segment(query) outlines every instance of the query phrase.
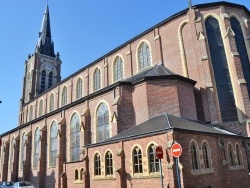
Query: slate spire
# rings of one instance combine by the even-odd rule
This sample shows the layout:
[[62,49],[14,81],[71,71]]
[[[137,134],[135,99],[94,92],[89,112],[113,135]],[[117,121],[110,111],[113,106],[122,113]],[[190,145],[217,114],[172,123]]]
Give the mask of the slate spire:
[[51,35],[50,21],[49,10],[48,3],[47,5],[44,14],[41,29],[39,33],[39,38],[36,47],[35,52],[38,53],[53,57],[55,57],[54,50],[54,46]]

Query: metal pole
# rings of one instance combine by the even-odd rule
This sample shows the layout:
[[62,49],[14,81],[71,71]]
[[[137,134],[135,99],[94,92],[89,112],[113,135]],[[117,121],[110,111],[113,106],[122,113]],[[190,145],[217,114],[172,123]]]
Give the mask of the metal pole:
[[175,157],[176,161],[176,172],[177,176],[178,188],[181,188],[180,177],[179,169],[178,162],[178,157]]
[[160,166],[161,180],[162,188],[164,188],[163,180],[162,169],[162,162],[160,158]]

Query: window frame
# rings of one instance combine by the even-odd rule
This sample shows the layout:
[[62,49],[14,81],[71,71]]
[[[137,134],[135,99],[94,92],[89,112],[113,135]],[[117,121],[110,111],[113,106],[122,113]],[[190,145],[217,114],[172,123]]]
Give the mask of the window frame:
[[[157,159],[155,156],[155,150],[157,146],[157,145],[153,143],[149,145],[148,148],[147,152],[148,154],[148,162],[149,174],[159,174],[160,172],[160,159]],[[158,172],[157,169],[157,167],[158,168]],[[153,164],[153,169],[152,167]],[[158,164],[158,167],[157,166]],[[153,170],[154,169],[156,170]]]
[[111,152],[112,151],[107,151],[105,154],[105,175],[108,176],[113,176],[114,174],[113,155]]
[[77,80],[76,85],[76,100],[77,100],[83,97],[83,80],[80,76]]
[[25,132],[24,132],[22,136],[21,148],[20,159],[20,169],[23,169],[24,162],[26,159],[26,152],[27,146],[26,148],[27,136]]
[[51,93],[49,100],[49,112],[51,112],[55,110],[54,107],[55,107],[54,102],[54,93]]
[[[58,123],[55,121],[53,121],[50,128],[50,142],[49,149],[50,147],[49,154],[49,166],[56,166],[56,161],[58,149],[57,147],[58,145],[58,140],[57,136],[58,132]],[[55,132],[52,132],[52,130],[55,126]],[[53,155],[54,152],[55,154],[55,156],[51,156]],[[55,146],[52,145],[55,144]]]
[[[96,112],[96,116],[95,114],[96,120],[96,143],[101,142],[111,137],[111,133],[110,118],[110,114],[109,105],[105,102],[101,102],[97,107]],[[102,132],[102,137],[100,137],[99,132]],[[101,121],[102,119],[102,123]],[[103,131],[100,131],[101,130]]]
[[122,56],[118,55],[117,55],[114,60],[113,63],[113,83],[117,82],[123,79],[124,77],[124,62]]
[[133,170],[133,174],[136,175],[144,174],[143,173],[143,166],[142,159],[143,155],[142,150],[139,146],[135,146],[134,148],[133,146],[132,155]]
[[38,109],[39,107],[38,112],[38,117],[42,117],[40,116],[44,115],[43,110],[43,105],[44,107],[43,103],[43,99],[41,99],[40,98],[39,105]]
[[93,92],[100,90],[102,88],[101,79],[102,81],[101,76],[102,76],[101,69],[98,67],[97,66],[94,70],[93,75]]
[[38,127],[35,132],[34,135],[34,144],[33,159],[33,167],[34,169],[38,168],[38,163],[40,155],[40,150],[41,144],[40,146],[41,137],[40,128]]
[[[148,68],[152,66],[152,57],[151,50],[152,52],[151,46],[149,42],[145,40],[143,40],[143,42],[142,40],[138,46],[137,50],[137,54],[138,72],[139,72]],[[146,52],[145,50],[146,48]]]
[[101,176],[101,155],[98,153],[97,152],[94,156],[94,164],[93,162],[94,166],[94,177],[99,176]]
[[200,170],[199,162],[199,158],[198,153],[199,155],[199,150],[198,146],[195,141],[191,141],[189,149],[190,151],[191,165],[191,169],[192,171],[196,171]]
[[67,105],[68,101],[66,100],[68,100],[68,96],[66,95],[68,95],[67,86],[66,85],[64,86],[63,87],[61,95],[61,106],[63,106]]
[[[80,159],[80,153],[79,155],[81,144],[81,137],[80,133],[81,123],[80,115],[78,113],[74,112],[71,117],[70,122],[70,160],[71,162],[75,161],[79,161]],[[75,139],[73,143],[73,135]],[[79,125],[79,127],[77,127],[77,122]],[[75,145],[72,144],[75,143]],[[78,142],[79,144],[76,143]],[[78,139],[80,140],[77,140]],[[75,152],[77,153],[74,153]]]

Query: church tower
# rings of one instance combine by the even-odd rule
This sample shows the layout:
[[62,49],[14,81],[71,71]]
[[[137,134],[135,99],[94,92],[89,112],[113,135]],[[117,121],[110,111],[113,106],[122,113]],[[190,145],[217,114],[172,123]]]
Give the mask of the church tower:
[[62,80],[60,75],[61,69],[61,62],[59,53],[54,54],[54,44],[52,40],[51,33],[50,21],[49,8],[47,4],[44,14],[41,29],[39,36],[38,41],[35,48],[35,52],[31,55],[28,56],[28,60],[25,63],[25,73],[24,77],[23,86],[22,103],[24,104],[28,102],[37,96],[55,85]]

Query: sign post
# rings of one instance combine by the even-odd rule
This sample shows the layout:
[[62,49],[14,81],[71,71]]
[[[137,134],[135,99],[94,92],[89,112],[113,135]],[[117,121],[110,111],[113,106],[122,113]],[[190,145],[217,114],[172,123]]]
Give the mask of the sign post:
[[180,156],[182,152],[182,148],[180,144],[176,143],[175,142],[172,146],[171,151],[172,155],[175,157],[176,169],[177,178],[178,188],[181,188],[180,175],[179,171],[179,167],[178,163],[179,157]]
[[163,180],[162,169],[162,164],[161,160],[163,157],[163,151],[161,146],[157,146],[155,149],[155,157],[160,160],[160,166],[161,180],[162,188],[164,188]]

